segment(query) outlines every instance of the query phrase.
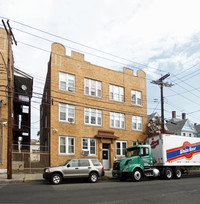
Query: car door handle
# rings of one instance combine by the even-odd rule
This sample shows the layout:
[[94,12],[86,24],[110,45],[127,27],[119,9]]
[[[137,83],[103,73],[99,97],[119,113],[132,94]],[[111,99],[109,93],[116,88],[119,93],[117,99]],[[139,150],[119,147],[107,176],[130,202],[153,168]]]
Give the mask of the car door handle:
[[80,168],[76,168],[74,169],[78,169]]
[[91,167],[88,167],[88,169],[91,169]]

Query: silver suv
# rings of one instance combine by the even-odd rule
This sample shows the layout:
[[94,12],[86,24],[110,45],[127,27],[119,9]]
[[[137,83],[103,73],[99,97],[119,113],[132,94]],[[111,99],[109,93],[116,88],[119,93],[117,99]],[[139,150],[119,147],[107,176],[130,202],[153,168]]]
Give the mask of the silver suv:
[[99,177],[104,176],[104,168],[101,163],[98,159],[84,159],[80,158],[82,159],[75,159],[67,160],[63,165],[56,167],[49,167],[44,169],[43,178],[49,181],[53,184],[60,184],[64,178],[88,178],[90,182],[94,183],[97,182],[98,178]]

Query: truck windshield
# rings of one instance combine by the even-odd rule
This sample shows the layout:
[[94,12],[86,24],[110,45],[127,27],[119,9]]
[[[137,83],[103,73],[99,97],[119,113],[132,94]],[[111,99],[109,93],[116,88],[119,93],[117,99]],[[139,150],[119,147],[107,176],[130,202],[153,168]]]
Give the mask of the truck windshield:
[[130,148],[126,150],[126,157],[138,156],[140,151],[140,148],[138,147],[132,147],[134,148]]

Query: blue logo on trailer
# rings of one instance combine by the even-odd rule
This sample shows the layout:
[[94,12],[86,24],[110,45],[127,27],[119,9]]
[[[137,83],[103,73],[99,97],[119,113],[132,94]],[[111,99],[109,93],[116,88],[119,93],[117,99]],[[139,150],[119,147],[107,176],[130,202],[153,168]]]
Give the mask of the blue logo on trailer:
[[167,161],[172,161],[182,158],[191,159],[194,154],[199,154],[200,152],[200,142],[192,144],[191,144],[187,141],[183,143],[183,146],[175,148],[170,149],[166,151],[167,153]]

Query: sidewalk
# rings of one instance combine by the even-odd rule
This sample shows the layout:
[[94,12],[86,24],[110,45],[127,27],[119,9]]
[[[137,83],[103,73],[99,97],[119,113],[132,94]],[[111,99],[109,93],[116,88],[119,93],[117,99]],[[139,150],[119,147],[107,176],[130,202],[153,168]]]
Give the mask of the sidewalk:
[[[40,183],[46,181],[43,178],[43,174],[14,174],[12,175],[12,179],[7,179],[7,174],[0,174],[0,184],[13,183]],[[108,180],[112,178],[112,171],[105,171],[105,176],[101,179],[104,180]]]

